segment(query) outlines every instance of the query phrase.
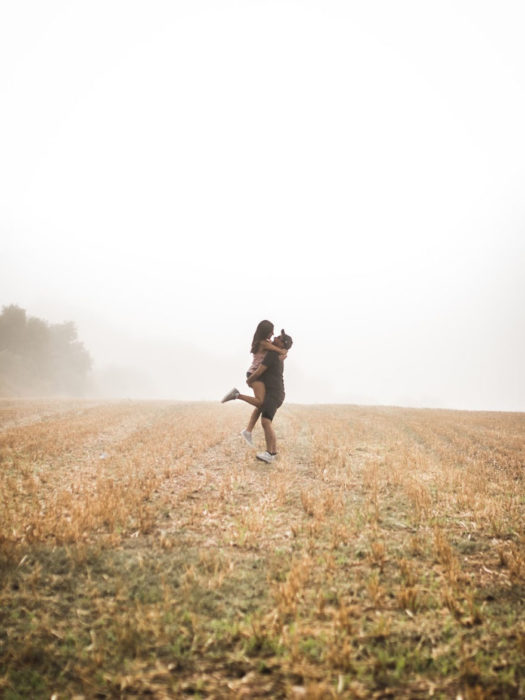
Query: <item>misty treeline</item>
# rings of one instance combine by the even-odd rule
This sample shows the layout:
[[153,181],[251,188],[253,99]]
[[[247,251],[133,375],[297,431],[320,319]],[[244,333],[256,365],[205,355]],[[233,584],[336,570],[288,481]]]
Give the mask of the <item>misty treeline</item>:
[[93,360],[78,338],[74,322],[51,324],[44,320],[34,317],[28,317],[25,310],[15,305],[3,306],[0,318],[0,396],[26,396],[81,395],[85,391]]

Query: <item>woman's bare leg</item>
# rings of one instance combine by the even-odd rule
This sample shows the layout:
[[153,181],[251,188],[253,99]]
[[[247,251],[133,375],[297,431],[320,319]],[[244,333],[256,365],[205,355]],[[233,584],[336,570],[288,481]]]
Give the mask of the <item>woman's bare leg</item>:
[[240,394],[236,397],[239,401],[240,400],[244,401],[255,407],[259,408],[260,407],[260,403],[258,402],[256,398],[246,395]]
[[264,383],[260,381],[255,381],[252,385],[255,397],[258,402],[258,407],[252,413],[249,420],[246,430],[247,432],[251,433],[253,430],[261,413],[261,408],[264,401],[266,391]]
[[[261,407],[264,401],[265,395],[265,386],[263,382],[257,381],[252,384],[255,397],[252,401],[246,401],[256,406],[250,417],[247,427],[241,433],[242,436],[249,445],[253,447],[252,432],[261,413]],[[236,398],[241,398],[240,396]]]
[[259,408],[263,404],[265,397],[266,390],[265,385],[262,381],[254,381],[251,386],[254,393],[255,399],[257,400]]
[[261,409],[260,408],[256,408],[252,413],[249,420],[248,424],[246,428],[246,431],[250,433],[252,432],[254,428],[261,413]]
[[261,407],[265,397],[265,386],[263,382],[259,381],[255,381],[252,385],[252,388],[254,392],[254,397],[249,396],[241,394],[240,393],[237,397],[238,400],[242,400],[258,408]]

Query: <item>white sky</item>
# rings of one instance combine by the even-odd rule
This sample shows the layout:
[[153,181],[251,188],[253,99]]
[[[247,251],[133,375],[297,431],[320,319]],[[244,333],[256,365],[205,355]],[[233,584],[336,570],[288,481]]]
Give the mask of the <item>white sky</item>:
[[111,1],[68,2],[3,0],[0,13],[0,305],[15,303],[51,322],[74,320],[99,369],[110,363],[139,367],[155,378],[159,396],[214,400],[242,380],[250,361],[249,346],[257,321],[267,317],[295,337],[286,368],[289,401],[373,403],[525,411],[525,4],[521,2],[269,0]]

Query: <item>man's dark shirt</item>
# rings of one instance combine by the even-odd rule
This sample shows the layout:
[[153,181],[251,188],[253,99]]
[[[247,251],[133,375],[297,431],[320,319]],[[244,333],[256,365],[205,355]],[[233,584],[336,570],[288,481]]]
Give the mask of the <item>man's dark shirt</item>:
[[266,355],[263,359],[262,364],[267,368],[259,378],[264,384],[267,393],[278,395],[282,395],[283,400],[285,393],[284,389],[283,372],[284,366],[279,353],[275,351],[267,351]]

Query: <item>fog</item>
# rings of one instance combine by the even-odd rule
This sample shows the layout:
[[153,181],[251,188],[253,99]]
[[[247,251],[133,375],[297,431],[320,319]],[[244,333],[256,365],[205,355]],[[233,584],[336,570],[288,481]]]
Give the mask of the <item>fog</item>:
[[522,2],[468,2],[224,1],[46,3],[12,0],[0,7],[0,305],[16,304],[53,324],[72,320],[94,361],[93,391],[96,395],[216,401],[234,385],[241,387],[250,361],[250,342],[257,323],[267,317],[295,339],[284,368],[288,402],[335,402],[491,410],[525,411],[525,129],[525,10]]

